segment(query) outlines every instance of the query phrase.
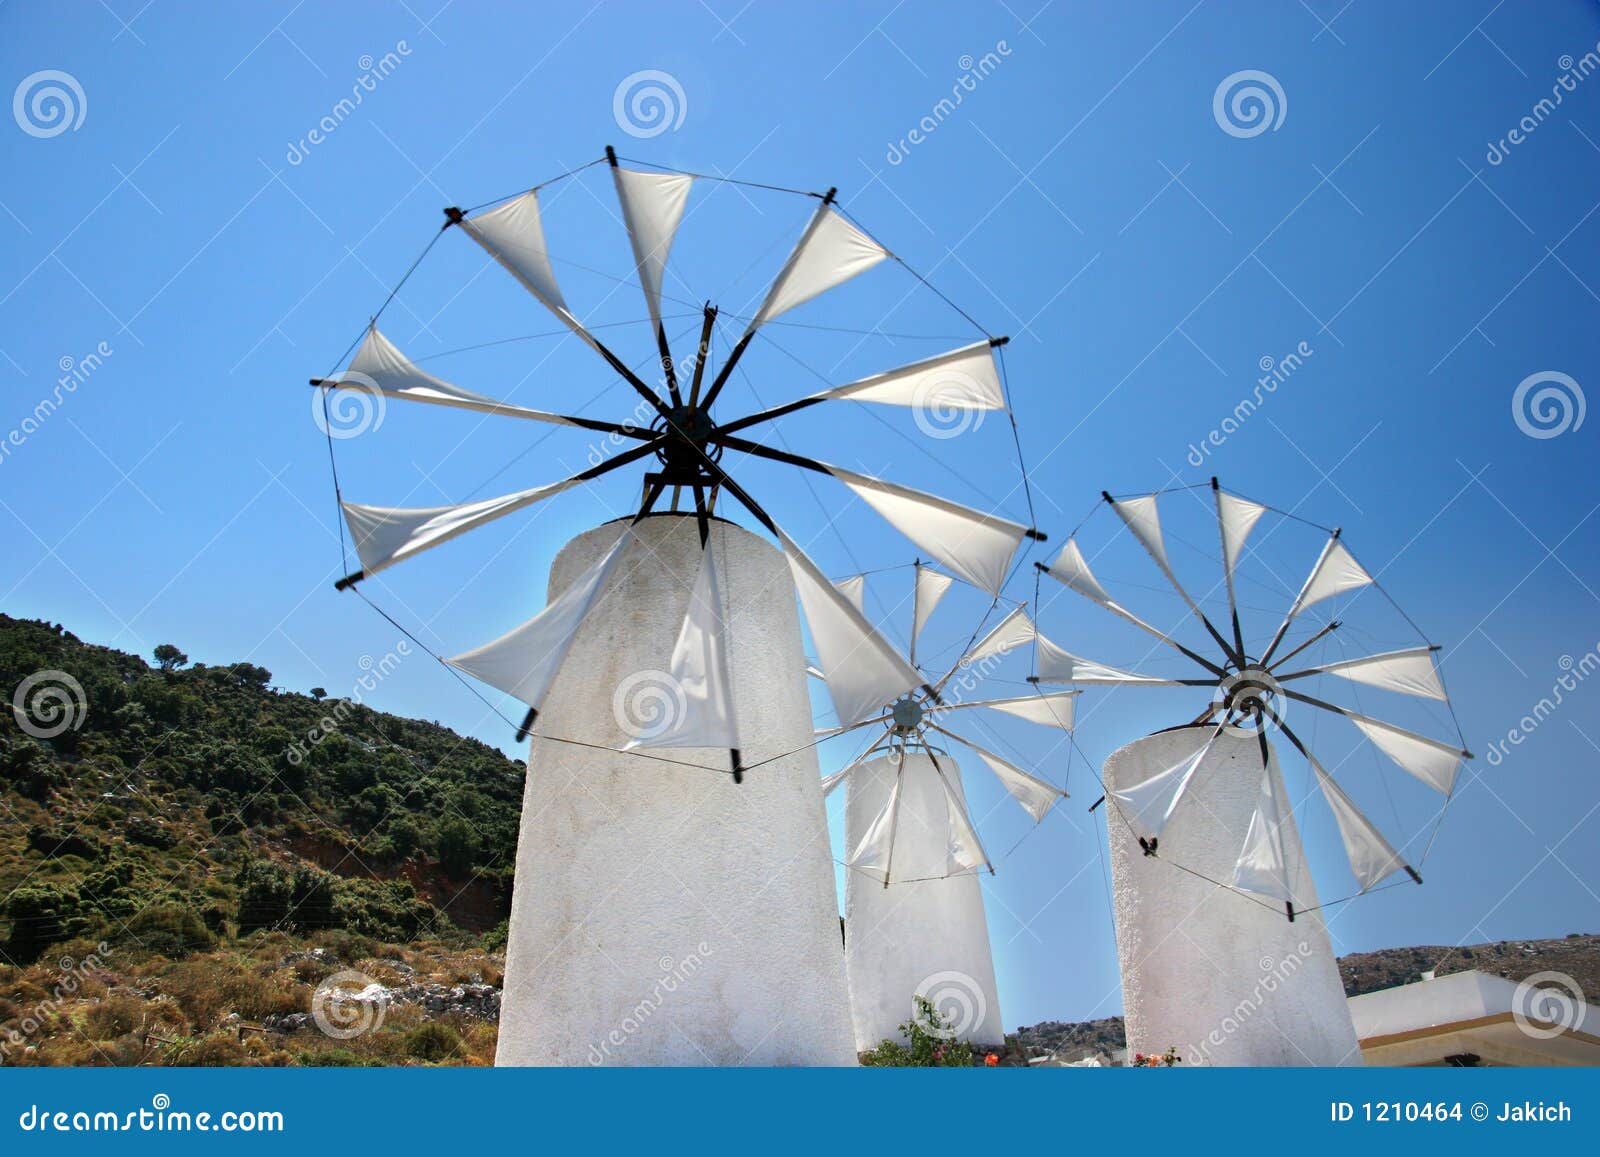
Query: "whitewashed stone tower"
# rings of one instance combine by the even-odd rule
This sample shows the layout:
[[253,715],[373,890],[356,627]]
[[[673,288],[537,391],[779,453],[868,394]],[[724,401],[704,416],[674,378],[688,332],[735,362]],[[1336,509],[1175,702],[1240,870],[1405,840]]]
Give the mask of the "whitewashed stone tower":
[[[893,846],[892,882],[885,888],[881,875],[851,869],[846,875],[846,956],[856,1048],[867,1051],[886,1039],[901,1041],[899,1026],[912,1018],[914,993],[920,992],[934,1003],[959,1038],[981,1045],[1002,1045],[1004,1033],[979,878],[971,872],[948,876],[949,829],[946,798],[937,772],[928,754],[912,751],[907,754]],[[846,847],[854,849],[888,804],[900,757],[884,755],[855,767],[848,778],[845,817]],[[953,758],[939,754],[939,767],[957,792],[961,792],[960,772]]]
[[[632,738],[624,722],[669,662],[699,566],[701,545],[694,515],[645,517],[608,580],[619,597],[606,597],[582,624],[540,712],[531,748],[519,839],[497,1065],[846,1065],[855,1063],[836,900],[792,576],[782,553],[739,527],[714,519],[709,530],[721,572],[734,702],[747,772],[737,786],[727,772],[729,751],[683,748],[634,754],[617,751]],[[570,541],[551,565],[551,600],[599,560],[625,530],[626,521],[607,524]],[[663,758],[719,770],[685,769]],[[592,749],[539,736],[583,741]]]
[[[1184,1064],[1255,1066],[1361,1065],[1362,1060],[1333,952],[1319,911],[1300,911],[1293,922],[1270,900],[1237,894],[1190,873],[1231,881],[1261,791],[1261,753],[1255,733],[1228,728],[1219,735],[1188,785],[1184,803],[1161,831],[1158,856],[1148,857],[1115,813],[1108,814],[1117,945],[1121,967],[1129,1053],[1159,1054],[1176,1045]],[[1195,733],[1209,737],[1215,726],[1164,731],[1129,744],[1111,755],[1103,768],[1107,790],[1127,790],[1196,752]],[[1289,880],[1302,908],[1314,908],[1317,900],[1293,817],[1284,811],[1282,834]],[[1285,798],[1275,754],[1269,766],[1278,798]]]

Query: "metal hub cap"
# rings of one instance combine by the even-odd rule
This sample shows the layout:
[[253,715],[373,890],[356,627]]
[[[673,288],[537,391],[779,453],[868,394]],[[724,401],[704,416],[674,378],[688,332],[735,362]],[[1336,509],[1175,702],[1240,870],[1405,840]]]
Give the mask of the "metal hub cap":
[[1280,713],[1278,705],[1281,696],[1281,687],[1275,678],[1264,668],[1248,664],[1240,670],[1225,677],[1219,685],[1216,702],[1226,710],[1240,716],[1239,723],[1248,726],[1261,726],[1270,713]]
[[903,735],[913,734],[921,726],[925,713],[923,706],[916,698],[908,695],[896,701],[892,706],[892,726],[895,731]]

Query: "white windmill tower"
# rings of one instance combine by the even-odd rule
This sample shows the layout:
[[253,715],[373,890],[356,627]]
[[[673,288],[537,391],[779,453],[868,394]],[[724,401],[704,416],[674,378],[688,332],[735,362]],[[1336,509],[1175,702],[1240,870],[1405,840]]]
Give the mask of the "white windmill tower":
[[[705,305],[693,359],[675,363],[661,309],[668,254],[696,187],[732,179],[624,167],[608,148],[609,171],[645,299],[662,388],[652,388],[566,302],[547,246],[542,195],[583,169],[477,210],[447,209],[445,230],[465,233],[638,395],[646,420],[607,421],[534,409],[473,393],[421,369],[371,324],[343,375],[315,380],[325,412],[340,399],[405,400],[600,433],[620,449],[564,480],[491,498],[420,508],[340,503],[362,567],[336,584],[344,590],[422,552],[633,463],[652,460],[638,511],[576,536],[553,560],[546,609],[490,643],[444,661],[527,705],[521,733],[531,737],[508,945],[498,1064],[847,1064],[854,1058],[795,592],[816,636],[855,651],[854,699],[841,700],[841,716],[851,724],[923,682],[728,471],[726,450],[832,476],[953,572],[995,591],[1030,528],[908,488],[766,446],[738,432],[830,399],[921,406],[932,393],[945,408],[1003,409],[993,337],[730,421],[714,408],[739,361],[777,318],[888,259],[903,264],[844,215],[833,195],[745,186],[813,200],[810,219],[737,339],[718,349],[718,309]],[[737,502],[778,545],[719,517],[718,499]]]
[[[824,782],[826,794],[845,785],[846,958],[857,1049],[865,1050],[899,1036],[899,1026],[914,1017],[914,994],[928,999],[942,1014],[942,1032],[981,1045],[1003,1044],[1004,1032],[979,876],[994,871],[969,809],[959,764],[949,749],[952,741],[975,755],[1037,824],[1066,793],[963,734],[979,708],[1066,730],[1072,729],[1074,691],[1039,692],[1002,699],[972,698],[972,689],[1002,656],[1033,641],[1034,627],[1020,606],[1003,617],[996,627],[964,649],[948,669],[888,703],[880,715],[823,733],[830,737],[879,730],[863,752]],[[955,580],[918,562],[913,566],[912,621],[907,661],[914,668],[924,626]],[[821,661],[821,675],[846,698],[853,660],[836,652]],[[866,575],[836,583],[861,610]]]
[[[1199,488],[1106,500],[1176,593],[1181,607],[1176,628],[1164,631],[1115,600],[1096,577],[1075,533],[1044,572],[1156,640],[1182,655],[1192,670],[1176,676],[1142,674],[1083,659],[1041,636],[1037,646],[1038,682],[1083,687],[1209,689],[1204,710],[1171,718],[1172,725],[1114,752],[1104,766],[1115,919],[1130,1051],[1158,1053],[1177,1045],[1186,1063],[1288,1065],[1361,1063],[1333,952],[1296,823],[1297,802],[1287,792],[1271,735],[1280,735],[1308,768],[1309,796],[1321,794],[1334,819],[1360,894],[1403,872],[1420,885],[1421,875],[1367,817],[1303,738],[1289,708],[1346,720],[1392,762],[1448,800],[1464,750],[1460,741],[1444,742],[1309,693],[1306,680],[1321,676],[1447,706],[1448,700],[1427,640],[1397,649],[1315,661],[1316,649],[1357,628],[1307,612],[1334,597],[1376,591],[1412,631],[1416,629],[1348,549],[1338,529],[1316,528],[1327,536],[1308,576],[1266,642],[1253,646],[1241,622],[1236,583],[1253,529],[1269,513],[1281,526],[1306,520],[1225,491],[1213,479],[1208,499],[1220,538],[1222,575],[1197,600],[1170,565],[1159,507]],[[1219,630],[1200,605],[1224,589],[1228,618]]]

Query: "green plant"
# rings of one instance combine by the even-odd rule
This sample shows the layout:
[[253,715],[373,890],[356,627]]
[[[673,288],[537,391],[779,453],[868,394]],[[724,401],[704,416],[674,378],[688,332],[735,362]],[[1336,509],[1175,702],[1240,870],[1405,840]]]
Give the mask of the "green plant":
[[1151,1054],[1135,1053],[1129,1067],[1173,1067],[1181,1063],[1181,1058],[1177,1053],[1176,1046],[1170,1046],[1164,1054]]
[[455,1058],[462,1046],[462,1038],[452,1027],[439,1022],[431,1021],[422,1024],[408,1032],[404,1039],[404,1051],[410,1056],[429,1062],[438,1062]]
[[861,1064],[871,1067],[971,1067],[974,1063],[974,1054],[970,1043],[954,1039],[954,1032],[931,1001],[917,993],[914,997],[914,1014],[911,1020],[900,1025],[899,1029],[908,1043],[902,1044],[886,1039],[861,1057]]

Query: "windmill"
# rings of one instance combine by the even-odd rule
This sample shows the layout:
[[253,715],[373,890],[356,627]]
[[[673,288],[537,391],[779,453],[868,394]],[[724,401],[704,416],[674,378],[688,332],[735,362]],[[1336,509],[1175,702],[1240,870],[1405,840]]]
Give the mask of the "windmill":
[[[1072,728],[1074,691],[1040,692],[1002,699],[970,699],[966,695],[1002,656],[1031,642],[1035,630],[1020,606],[979,639],[976,632],[943,674],[885,704],[882,715],[824,732],[829,738],[881,728],[863,752],[824,782],[825,795],[845,784],[846,962],[858,1050],[898,1036],[898,1026],[914,1014],[913,993],[929,999],[944,1015],[946,1032],[980,1044],[1000,1044],[1004,1035],[978,872],[995,872],[972,820],[958,764],[946,746],[953,741],[975,754],[1036,824],[1067,794],[963,734],[980,708],[1063,730]],[[919,562],[913,565],[908,663],[915,667],[923,629],[955,580]],[[866,575],[858,575],[836,584],[860,610],[864,601]],[[830,691],[852,675],[848,656],[844,665],[820,669]]]
[[[1183,584],[1170,561],[1160,508],[1198,493],[1195,487],[1122,498],[1101,495],[1177,596],[1180,629],[1163,630],[1112,597],[1096,576],[1075,532],[1051,563],[1038,569],[1155,640],[1151,651],[1174,650],[1189,670],[1180,674],[1146,674],[1087,660],[1039,636],[1036,682],[1084,687],[1189,689],[1209,693],[1200,713],[1170,718],[1171,726],[1114,753],[1104,767],[1117,928],[1131,1047],[1157,1053],[1176,1043],[1190,1055],[1231,1063],[1351,1063],[1359,1060],[1337,969],[1271,736],[1276,732],[1300,758],[1333,815],[1359,895],[1397,876],[1421,883],[1419,872],[1361,809],[1303,735],[1298,710],[1352,724],[1357,735],[1448,802],[1465,749],[1459,741],[1440,740],[1308,692],[1309,680],[1322,676],[1406,698],[1449,705],[1427,638],[1398,649],[1319,659],[1319,649],[1355,629],[1342,619],[1318,620],[1318,605],[1345,594],[1352,612],[1365,591],[1376,592],[1413,632],[1416,628],[1347,547],[1341,532],[1224,490],[1213,478],[1208,501],[1220,544],[1221,574],[1199,599]],[[1237,590],[1256,525],[1269,513],[1282,525],[1310,525],[1325,536],[1309,573],[1269,634],[1255,643],[1242,621]],[[1296,975],[1257,1024],[1204,1044],[1245,991],[1289,960]],[[1214,622],[1202,605],[1220,590],[1226,593],[1226,617]]]
[[[335,584],[346,591],[415,556],[636,463],[645,467],[638,508],[576,538],[554,560],[548,606],[495,640],[440,661],[518,700],[527,708],[518,734],[532,743],[509,938],[499,1063],[703,1063],[708,1056],[768,1063],[840,1063],[852,1054],[828,895],[831,890],[802,667],[795,591],[822,653],[854,653],[855,675],[835,701],[849,724],[922,684],[922,677],[880,637],[729,469],[727,451],[833,478],[950,571],[997,595],[1022,541],[1044,537],[1021,523],[764,443],[756,428],[803,409],[842,401],[980,412],[1007,406],[996,352],[1007,340],[993,335],[730,420],[718,405],[736,370],[780,317],[885,262],[908,267],[844,213],[833,189],[814,193],[627,163],[608,148],[602,159],[496,203],[446,210],[443,233],[461,233],[523,286],[617,380],[636,393],[644,420],[608,420],[533,408],[474,392],[423,369],[370,321],[344,373],[313,380],[326,410],[340,396],[418,403],[597,434],[621,448],[566,478],[494,497],[421,508],[339,502],[361,565]],[[677,360],[662,310],[670,251],[698,187],[718,184],[808,199],[814,207],[787,257],[748,317],[705,303],[692,356]],[[645,304],[659,386],[654,386],[570,306],[556,277],[542,197],[597,165],[607,166]],[[580,1046],[605,1039],[666,961],[692,956],[717,976],[677,1000],[678,1010],[593,1059]],[[779,550],[720,516],[731,500],[777,541]],[[717,340],[727,320],[742,326],[730,342]],[[770,1032],[781,1020],[808,1022],[798,1031]],[[735,1017],[741,1031],[710,1037]]]

